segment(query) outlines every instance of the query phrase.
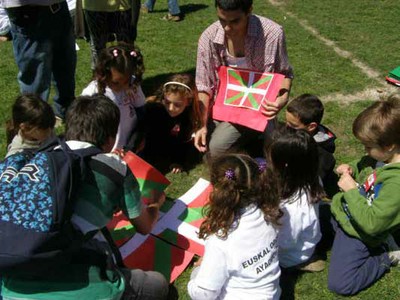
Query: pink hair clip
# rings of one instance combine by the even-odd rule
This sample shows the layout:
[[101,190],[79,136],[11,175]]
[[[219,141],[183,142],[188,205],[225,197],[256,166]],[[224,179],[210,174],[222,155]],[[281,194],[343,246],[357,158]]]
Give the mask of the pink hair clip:
[[113,51],[113,56],[116,57],[118,56],[118,51],[119,50],[115,49]]
[[137,57],[137,53],[135,51],[131,51],[130,54],[131,56],[136,57]]

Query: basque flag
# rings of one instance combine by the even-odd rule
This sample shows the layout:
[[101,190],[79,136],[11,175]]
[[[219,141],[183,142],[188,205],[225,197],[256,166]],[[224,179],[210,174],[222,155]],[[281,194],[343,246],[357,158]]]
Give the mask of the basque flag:
[[266,101],[274,102],[280,89],[284,75],[273,73],[266,73],[250,70],[221,66],[218,71],[219,80],[219,84],[215,101],[212,111],[212,117],[216,120],[229,122],[245,126],[258,131],[263,132],[268,122],[267,118],[261,112],[261,104]]

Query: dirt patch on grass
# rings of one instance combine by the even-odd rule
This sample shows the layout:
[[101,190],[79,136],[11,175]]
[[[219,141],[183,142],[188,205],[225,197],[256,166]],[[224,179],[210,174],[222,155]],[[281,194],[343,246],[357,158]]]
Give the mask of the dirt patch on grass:
[[328,95],[321,97],[322,101],[325,102],[336,101],[342,103],[347,104],[359,101],[363,101],[367,100],[374,101],[381,99],[393,93],[400,92],[400,88],[388,84],[373,88],[369,88],[365,90],[352,94],[348,94],[336,93]]

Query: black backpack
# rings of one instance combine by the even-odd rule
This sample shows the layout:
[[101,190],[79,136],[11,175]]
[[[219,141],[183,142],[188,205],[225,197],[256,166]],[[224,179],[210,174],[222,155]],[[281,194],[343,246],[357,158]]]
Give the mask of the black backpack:
[[63,139],[56,138],[37,151],[26,151],[9,156],[0,163],[0,274],[9,274],[13,272],[23,272],[44,269],[48,266],[53,266],[66,263],[88,238],[73,227],[70,221],[73,212],[75,193],[81,182],[86,175],[86,165],[91,156],[103,152],[95,147],[75,150],[71,150]]

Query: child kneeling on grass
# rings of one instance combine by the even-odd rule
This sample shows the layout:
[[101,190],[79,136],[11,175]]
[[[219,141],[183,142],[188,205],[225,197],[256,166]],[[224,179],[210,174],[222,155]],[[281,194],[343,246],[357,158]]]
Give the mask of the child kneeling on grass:
[[206,213],[206,217],[200,228],[199,237],[206,238],[205,253],[200,266],[193,271],[188,286],[189,295],[193,299],[279,299],[280,293],[279,281],[280,271],[278,260],[277,233],[277,225],[280,214],[279,205],[274,178],[269,171],[259,167],[256,161],[247,155],[235,154],[226,154],[216,158],[212,161],[210,176],[213,187]]
[[281,225],[278,236],[279,256],[279,262],[281,267],[288,268],[296,268],[300,270],[314,272],[324,270],[325,263],[321,260],[315,260],[313,255],[317,244],[321,238],[321,234],[319,218],[319,204],[320,200],[325,194],[318,175],[318,168],[319,164],[317,144],[312,137],[306,131],[283,127],[274,132],[271,143],[266,149],[266,153],[267,159],[271,164],[276,176],[279,179],[281,206],[284,215],[280,221]]
[[365,157],[358,161],[348,164],[342,164],[337,169],[337,173],[341,176],[337,186],[343,191],[334,196],[331,209],[334,218],[333,225],[336,231],[332,249],[328,280],[329,289],[339,294],[348,295],[355,294],[374,283],[386,273],[391,267],[399,264],[400,256],[400,251],[393,238],[400,228],[400,95],[393,95],[384,101],[379,101],[373,104],[358,115],[353,124],[353,134],[364,146],[369,157],[385,163],[374,171],[371,167],[365,167]]
[[[79,188],[76,195],[74,211],[71,220],[72,224],[84,234],[89,232],[98,231],[94,237],[86,241],[79,253],[71,257],[71,262],[61,266],[48,267],[28,273],[8,274],[3,276],[2,295],[4,300],[11,299],[85,299],[89,300],[106,299],[166,299],[168,292],[168,284],[163,276],[156,272],[145,272],[141,270],[129,270],[116,266],[110,245],[99,230],[104,227],[112,218],[115,210],[122,209],[131,222],[139,233],[146,234],[150,232],[158,216],[158,209],[165,199],[164,195],[154,196],[153,203],[145,207],[141,203],[138,183],[131,171],[118,155],[109,153],[114,145],[118,128],[120,114],[117,106],[105,96],[101,95],[81,97],[74,101],[67,112],[65,137],[68,145],[72,150],[93,147],[97,147],[105,152],[92,157],[88,163],[88,173],[84,180],[79,183]],[[98,256],[96,264],[90,264],[94,256]],[[82,257],[81,252],[95,254]]]

